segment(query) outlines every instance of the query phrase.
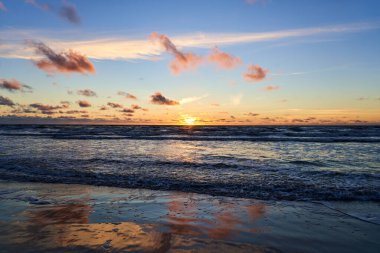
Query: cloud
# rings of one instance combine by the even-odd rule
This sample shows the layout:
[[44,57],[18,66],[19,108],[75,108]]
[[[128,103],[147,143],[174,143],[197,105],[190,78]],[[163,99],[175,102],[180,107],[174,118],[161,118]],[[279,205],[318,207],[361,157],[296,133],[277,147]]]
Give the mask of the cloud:
[[66,1],[63,1],[63,5],[64,6],[60,7],[59,14],[61,17],[74,24],[80,24],[80,18],[77,12],[76,7],[72,4]]
[[83,90],[79,90],[78,89],[77,94],[80,95],[91,97],[96,97],[97,95],[95,91],[89,89],[85,89]]
[[87,113],[87,111],[81,110],[70,110],[66,111],[59,111],[59,113],[64,114],[82,114]]
[[235,105],[235,106],[240,104],[241,102],[241,100],[243,96],[243,94],[239,94],[232,96],[230,99],[232,104]]
[[30,104],[29,107],[39,110],[41,113],[46,114],[52,114],[56,113],[56,110],[61,109],[66,107],[62,106],[57,106],[49,105],[38,103],[32,103],[34,104]]
[[121,96],[123,96],[128,99],[132,99],[137,100],[137,97],[129,93],[122,91],[118,91],[118,92],[117,94]]
[[28,92],[32,92],[32,88],[30,86],[23,84],[20,82],[14,79],[10,79],[8,80],[4,79],[0,79],[0,89],[4,89],[9,91],[11,92],[15,91]]
[[253,117],[260,115],[258,113],[254,113],[250,112],[245,115]]
[[35,7],[44,11],[50,11],[53,9],[47,4],[42,4],[37,1],[38,0],[25,0],[25,2]]
[[110,102],[108,102],[107,105],[113,108],[122,108],[123,106],[121,104]]
[[[26,59],[35,58],[32,51],[24,46],[23,41],[27,40],[36,39],[44,41],[49,45],[55,48],[62,50],[69,48],[75,51],[80,52],[92,59],[105,60],[157,60],[157,56],[162,55],[162,47],[161,43],[152,43],[143,38],[137,39],[133,39],[117,34],[102,36],[90,37],[86,34],[74,32],[66,32],[63,37],[62,33],[53,31],[6,29],[0,30],[0,38],[2,38],[2,45],[0,45],[0,57],[5,58],[17,58]],[[380,22],[352,23],[330,26],[311,27],[298,29],[284,30],[256,33],[198,33],[182,35],[178,35],[171,38],[172,44],[179,48],[214,48],[215,45],[224,46],[246,43],[250,43],[279,40],[287,38],[294,38],[321,35],[361,32],[378,29],[380,26]]]
[[265,79],[267,74],[270,71],[265,69],[264,69],[258,65],[249,65],[248,68],[247,72],[243,73],[243,77],[248,81],[258,82],[263,80]]
[[266,0],[245,0],[246,3],[250,5],[253,5],[261,3],[262,4],[264,4],[268,1]]
[[75,5],[72,4],[65,0],[62,1],[63,5],[58,8],[58,10],[47,4],[44,4],[40,3],[36,0],[25,0],[25,2],[39,9],[44,11],[48,11],[53,13],[67,21],[73,24],[80,24],[80,18],[77,12]]
[[242,64],[242,60],[239,58],[227,53],[220,51],[216,46],[212,51],[207,58],[209,62],[217,64],[220,68],[227,69],[231,69],[236,67]]
[[148,111],[148,109],[142,107],[136,104],[132,104],[131,107],[133,110],[139,110]]
[[55,52],[45,44],[41,42],[35,42],[33,41],[29,43],[35,50],[36,54],[41,55],[46,57],[45,59],[37,60],[35,61],[35,65],[42,70],[50,74],[57,72],[67,73],[74,72],[83,73],[81,74],[90,73],[94,73],[95,69],[94,65],[84,56],[74,51],[70,50],[66,52],[58,53]]
[[125,108],[122,110],[121,111],[121,112],[126,113],[128,113],[128,116],[134,116],[131,114],[135,112],[134,111],[133,109]]
[[11,107],[15,105],[15,103],[10,99],[6,97],[0,95],[0,105],[6,106],[10,106]]
[[151,103],[161,105],[179,105],[179,102],[172,100],[169,99],[163,96],[160,92],[156,92],[155,94],[151,95]]
[[279,86],[275,86],[269,85],[263,88],[265,91],[273,91],[278,90],[281,88]]
[[83,100],[80,100],[78,101],[77,102],[80,107],[91,107],[91,104],[87,101]]
[[8,10],[2,1],[0,1],[0,10],[6,12],[4,11],[8,11]]
[[181,105],[197,101],[202,99],[208,97],[208,94],[203,94],[205,95],[199,96],[189,97],[181,99],[179,102]]
[[69,108],[69,107],[71,103],[68,101],[62,101],[60,102],[63,108]]
[[192,53],[184,53],[178,50],[177,48],[172,42],[166,35],[160,34],[154,32],[150,35],[150,39],[153,41],[158,41],[160,44],[165,50],[167,52],[171,53],[174,57],[174,58],[170,64],[170,68],[173,74],[178,74],[182,72],[183,71],[197,68],[198,65],[202,63],[202,57],[196,55]]

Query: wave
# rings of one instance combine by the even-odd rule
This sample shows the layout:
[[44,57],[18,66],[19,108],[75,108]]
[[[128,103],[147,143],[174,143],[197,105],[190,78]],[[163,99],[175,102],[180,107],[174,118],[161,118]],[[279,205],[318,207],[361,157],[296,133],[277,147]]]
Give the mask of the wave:
[[14,126],[0,126],[0,136],[10,136],[29,137],[59,139],[94,140],[116,140],[120,139],[143,140],[158,140],[193,141],[237,141],[260,142],[321,142],[319,143],[340,142],[380,143],[380,127],[376,126],[353,126],[337,127],[327,126],[301,127],[285,126],[277,127],[247,126],[249,127],[237,126],[224,127],[218,126],[197,126],[191,127],[169,126],[67,126],[42,126],[16,125]]
[[[319,171],[304,171],[293,168],[264,168],[241,166],[233,168],[230,164],[220,163],[216,164],[204,163],[177,162],[161,161],[152,161],[145,163],[138,162],[134,163],[116,160],[100,159],[91,159],[80,161],[53,161],[45,160],[45,162],[29,160],[0,161],[0,179],[6,180],[51,183],[79,184],[120,187],[127,188],[141,188],[157,190],[168,190],[234,197],[249,198],[267,200],[311,200],[315,201],[336,200],[362,200],[380,201],[380,175],[371,173]],[[118,167],[114,164],[124,165]]]

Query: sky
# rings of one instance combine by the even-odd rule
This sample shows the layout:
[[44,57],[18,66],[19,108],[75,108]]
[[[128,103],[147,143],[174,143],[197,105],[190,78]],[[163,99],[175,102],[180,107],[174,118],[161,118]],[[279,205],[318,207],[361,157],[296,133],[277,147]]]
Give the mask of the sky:
[[141,124],[257,125],[380,124],[380,1],[322,0],[190,0],[91,0],[0,0],[0,123]]

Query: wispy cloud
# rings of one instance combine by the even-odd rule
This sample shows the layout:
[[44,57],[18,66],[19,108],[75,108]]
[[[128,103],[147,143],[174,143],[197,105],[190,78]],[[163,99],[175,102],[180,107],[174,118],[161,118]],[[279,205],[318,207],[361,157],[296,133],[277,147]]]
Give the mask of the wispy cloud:
[[263,89],[266,91],[273,91],[278,90],[281,88],[279,86],[269,85],[267,87],[266,85]]
[[169,99],[163,96],[160,92],[157,92],[152,95],[151,96],[151,103],[161,105],[179,105],[179,102],[174,100]]
[[208,94],[205,94],[201,96],[196,96],[183,98],[179,101],[179,105],[180,103],[181,105],[197,101],[202,99],[208,97]]
[[0,79],[0,89],[4,89],[9,91],[12,92],[16,91],[27,92],[32,92],[32,88],[30,86],[23,84],[20,82],[14,79],[8,79],[10,80],[4,79]]
[[122,91],[118,91],[118,92],[117,94],[126,98],[129,99],[137,100],[137,97],[129,93]]
[[25,2],[35,7],[36,8],[37,8],[44,11],[49,11],[53,9],[47,4],[44,4],[40,3],[36,0],[25,0]]
[[241,100],[243,96],[243,94],[239,93],[241,94],[234,95],[230,97],[230,100],[232,104],[236,106],[240,104],[241,102]]
[[0,10],[6,12],[4,11],[8,11],[8,10],[2,1],[0,1]]
[[186,70],[195,69],[198,65],[202,63],[202,57],[190,52],[183,52],[179,51],[175,45],[173,43],[166,35],[160,34],[154,32],[150,35],[150,39],[153,41],[158,41],[160,44],[165,50],[167,52],[171,53],[174,57],[174,58],[170,64],[170,68],[173,74],[178,74],[181,72]]
[[45,57],[46,58],[35,61],[35,65],[42,70],[50,74],[57,72],[67,73],[74,72],[83,73],[81,74],[90,73],[94,73],[95,69],[94,65],[83,55],[71,50],[66,52],[57,53],[53,51],[50,47],[41,42],[36,42],[32,41],[28,43],[34,48],[36,53]]
[[[19,30],[0,30],[0,36],[3,40],[0,46],[0,57],[5,58],[19,58],[26,59],[35,58],[32,51],[24,46],[23,42],[26,40],[39,40],[44,41],[51,46],[60,50],[64,50],[68,48],[82,53],[93,59],[106,60],[156,60],[159,55],[163,52],[161,43],[152,43],[143,38],[141,39],[132,39],[118,35],[107,35],[107,37],[96,37],[79,34],[65,34],[64,38],[60,37],[62,33],[55,33],[51,31]],[[214,48],[215,46],[234,45],[244,43],[251,43],[265,41],[271,41],[288,38],[292,38],[313,36],[329,34],[336,34],[360,32],[368,31],[380,28],[380,22],[374,22],[372,23],[354,23],[331,26],[327,26],[274,31],[270,32],[254,33],[199,33],[193,34],[172,36],[170,40],[180,52],[184,48]],[[6,38],[13,38],[8,40]]]
[[261,4],[265,4],[269,1],[267,0],[245,0],[246,3],[250,5]]
[[72,4],[65,0],[62,1],[62,5],[57,9],[52,6],[48,4],[42,3],[36,0],[25,0],[25,2],[41,10],[51,12],[62,18],[67,21],[74,24],[80,24],[80,18],[77,12],[75,5]]
[[64,19],[65,19],[71,23],[76,24],[80,24],[80,18],[77,12],[75,5],[72,4],[67,1],[63,1],[63,6],[60,7],[59,11],[59,15]]

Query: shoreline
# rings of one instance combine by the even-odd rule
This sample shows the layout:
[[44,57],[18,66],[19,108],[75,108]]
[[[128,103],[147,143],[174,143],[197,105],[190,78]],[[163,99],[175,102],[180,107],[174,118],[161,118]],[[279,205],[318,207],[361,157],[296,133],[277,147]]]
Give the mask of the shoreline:
[[0,252],[118,252],[122,251],[163,252],[169,251],[190,252],[351,252],[377,252],[380,248],[380,243],[377,239],[380,235],[378,214],[380,209],[380,202],[331,202],[271,201],[206,195],[202,194],[141,189],[130,189],[100,186],[0,181],[0,199],[2,203],[0,210]]

